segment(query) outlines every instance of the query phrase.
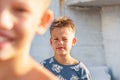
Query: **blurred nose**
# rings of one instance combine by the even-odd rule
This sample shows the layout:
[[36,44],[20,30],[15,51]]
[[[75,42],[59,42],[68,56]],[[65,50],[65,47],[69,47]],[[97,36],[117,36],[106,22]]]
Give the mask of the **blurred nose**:
[[58,42],[61,44],[63,44],[63,41],[61,40]]
[[0,8],[0,29],[3,29],[10,30],[13,26],[12,18],[9,11],[5,10],[1,10]]

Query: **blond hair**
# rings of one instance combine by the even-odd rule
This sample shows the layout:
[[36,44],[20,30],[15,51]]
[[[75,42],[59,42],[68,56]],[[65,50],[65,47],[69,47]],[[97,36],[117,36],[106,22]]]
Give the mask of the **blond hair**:
[[75,35],[76,27],[75,29],[75,25],[72,20],[72,19],[69,18],[65,16],[61,16],[63,17],[59,17],[55,19],[54,20],[50,27],[50,35],[51,33],[53,30],[53,29],[58,28],[65,28],[63,27],[67,28],[71,28],[71,29]]

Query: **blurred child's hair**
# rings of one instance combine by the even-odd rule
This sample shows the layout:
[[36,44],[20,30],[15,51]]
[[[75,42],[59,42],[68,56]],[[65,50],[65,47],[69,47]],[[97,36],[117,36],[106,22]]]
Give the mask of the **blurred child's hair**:
[[63,27],[67,28],[71,28],[71,29],[73,32],[74,34],[76,30],[75,25],[71,19],[65,16],[61,16],[63,17],[59,17],[55,19],[54,20],[51,25],[50,28],[50,35],[51,33],[53,30],[53,29],[58,28],[65,28]]

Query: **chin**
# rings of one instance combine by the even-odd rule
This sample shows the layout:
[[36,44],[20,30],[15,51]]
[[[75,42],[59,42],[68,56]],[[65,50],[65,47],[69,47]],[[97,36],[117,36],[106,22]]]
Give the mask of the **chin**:
[[58,55],[63,56],[68,55],[65,53],[58,53]]
[[8,52],[1,52],[0,50],[0,61],[6,61],[12,58],[12,54],[9,53],[8,55]]

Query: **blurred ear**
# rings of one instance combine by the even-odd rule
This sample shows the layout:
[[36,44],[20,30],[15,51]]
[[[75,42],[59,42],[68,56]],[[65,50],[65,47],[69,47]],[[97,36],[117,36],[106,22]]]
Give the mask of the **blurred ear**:
[[52,41],[50,37],[50,45],[52,45]]
[[47,10],[44,14],[41,19],[41,23],[38,28],[37,31],[38,34],[42,34],[46,32],[47,29],[49,24],[52,22],[53,16],[53,12],[49,10]]
[[73,38],[72,45],[73,46],[76,44],[77,40],[76,38]]

